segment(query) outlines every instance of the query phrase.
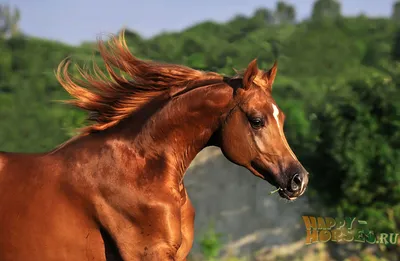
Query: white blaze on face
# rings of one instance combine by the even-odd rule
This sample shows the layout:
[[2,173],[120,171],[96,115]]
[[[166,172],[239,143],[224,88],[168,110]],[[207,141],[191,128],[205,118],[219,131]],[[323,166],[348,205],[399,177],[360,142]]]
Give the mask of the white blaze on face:
[[280,124],[278,116],[279,115],[279,111],[276,105],[272,103],[273,111],[273,115],[277,123],[280,133],[281,137],[282,137],[281,131]]
[[297,159],[297,157],[296,157],[291,149],[288,144],[285,137],[283,132],[283,128],[281,128],[279,120],[279,110],[275,104],[273,102],[272,104],[273,112],[273,116],[277,124],[278,130],[281,138],[285,146],[291,155],[296,161]]

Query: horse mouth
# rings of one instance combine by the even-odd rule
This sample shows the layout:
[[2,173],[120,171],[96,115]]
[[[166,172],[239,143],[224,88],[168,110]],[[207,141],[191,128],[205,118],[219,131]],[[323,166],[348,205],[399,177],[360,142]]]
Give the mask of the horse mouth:
[[292,201],[296,199],[298,197],[293,197],[289,196],[289,195],[285,188],[282,188],[282,186],[280,186],[278,181],[274,178],[273,174],[268,171],[266,171],[254,164],[250,169],[255,175],[266,181],[278,189],[278,192],[281,198],[287,199],[288,201]]
[[298,197],[290,197],[285,190],[280,188],[278,192],[281,197],[286,199],[290,201],[292,201],[296,199]]

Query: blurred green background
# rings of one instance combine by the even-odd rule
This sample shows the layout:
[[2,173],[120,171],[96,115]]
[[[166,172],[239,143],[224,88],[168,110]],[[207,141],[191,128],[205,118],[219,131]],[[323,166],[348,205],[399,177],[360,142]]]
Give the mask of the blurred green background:
[[[321,209],[321,214],[335,216],[353,216],[367,220],[370,228],[382,232],[400,232],[400,98],[399,94],[400,70],[400,4],[394,3],[391,18],[372,18],[362,15],[355,17],[345,17],[341,15],[340,3],[332,0],[319,0],[314,3],[311,18],[296,23],[296,9],[281,0],[273,10],[259,8],[250,16],[238,15],[224,23],[202,22],[180,32],[164,33],[145,39],[133,31],[126,30],[126,39],[133,52],[137,57],[187,65],[198,69],[215,71],[229,75],[234,73],[232,69],[244,69],[253,58],[258,57],[260,67],[268,69],[276,59],[280,64],[273,94],[287,116],[285,131],[291,146],[311,174],[310,188],[307,195],[315,207]],[[91,60],[102,63],[93,43],[87,41],[79,46],[72,46],[58,42],[26,36],[18,30],[19,10],[6,5],[0,5],[0,150],[15,152],[41,152],[49,150],[71,137],[75,129],[85,124],[85,113],[53,101],[68,98],[67,94],[57,82],[54,76],[54,71],[61,60],[69,56],[80,65],[89,64]],[[395,253],[389,260],[399,254],[399,246],[380,249],[386,253]]]

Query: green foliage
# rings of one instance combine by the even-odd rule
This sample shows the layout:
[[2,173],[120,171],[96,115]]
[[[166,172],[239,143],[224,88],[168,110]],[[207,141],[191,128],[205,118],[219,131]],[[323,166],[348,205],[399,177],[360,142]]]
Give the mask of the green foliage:
[[0,108],[0,149],[7,151],[16,151],[37,152],[50,150],[56,145],[68,139],[72,133],[72,128],[82,125],[85,115],[81,112],[56,103],[55,100],[68,99],[67,95],[57,82],[54,76],[54,70],[62,59],[74,53],[74,48],[55,42],[18,36],[5,40],[0,40],[0,44],[5,48],[0,48],[0,53],[4,54],[0,62]]
[[278,23],[294,23],[296,18],[296,12],[294,6],[288,4],[283,1],[278,1],[275,13],[275,22]]
[[400,2],[398,1],[396,1],[393,5],[392,17],[393,21],[395,21],[397,24],[400,23]]
[[312,19],[315,21],[322,21],[328,19],[333,19],[337,18],[341,16],[341,8],[340,3],[336,0],[317,0],[314,5],[312,13]]
[[218,233],[217,234],[213,225],[210,225],[206,232],[204,234],[201,238],[199,242],[202,254],[205,259],[205,261],[216,261],[218,256],[219,256],[222,246],[222,242],[221,241],[222,235]]
[[[399,210],[400,194],[400,153],[398,149],[400,144],[400,121],[399,86],[400,82],[398,72],[394,75],[368,71],[357,79],[349,81],[347,86],[334,86],[327,92],[325,102],[317,114],[320,141],[317,145],[313,158],[315,164],[311,165],[312,172],[317,174],[313,176],[314,186],[318,191],[318,196],[327,206],[332,208],[333,212],[348,216],[355,216],[361,219],[365,218],[369,221],[370,227],[382,232],[397,231],[400,220]],[[388,211],[395,211],[396,215],[389,218]]]
[[396,61],[400,61],[400,28],[396,33],[394,38],[393,45],[391,51],[391,56],[392,60]]

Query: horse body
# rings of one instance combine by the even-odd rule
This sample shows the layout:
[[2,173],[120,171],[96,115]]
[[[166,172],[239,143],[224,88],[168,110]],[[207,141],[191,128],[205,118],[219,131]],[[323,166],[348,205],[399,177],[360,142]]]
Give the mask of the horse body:
[[[204,147],[212,145],[218,146],[229,160],[248,169],[255,175],[280,188],[281,196],[291,200],[303,194],[308,181],[307,174],[290,149],[283,134],[284,116],[275,104],[270,94],[270,90],[275,74],[274,68],[266,73],[260,72],[253,61],[241,78],[225,78],[213,73],[204,73],[186,67],[155,64],[138,60],[131,55],[121,42],[117,42],[114,57],[100,45],[100,49],[113,82],[95,79],[85,72],[81,72],[86,81],[73,82],[65,70],[63,80],[58,73],[60,82],[69,93],[78,98],[70,103],[93,113],[92,120],[96,123],[83,130],[82,134],[48,153],[37,154],[0,153],[0,260],[4,261],[119,260],[185,260],[192,246],[194,234],[194,210],[183,183],[184,173],[193,159]],[[112,65],[132,75],[133,81],[129,82],[110,69]]]

